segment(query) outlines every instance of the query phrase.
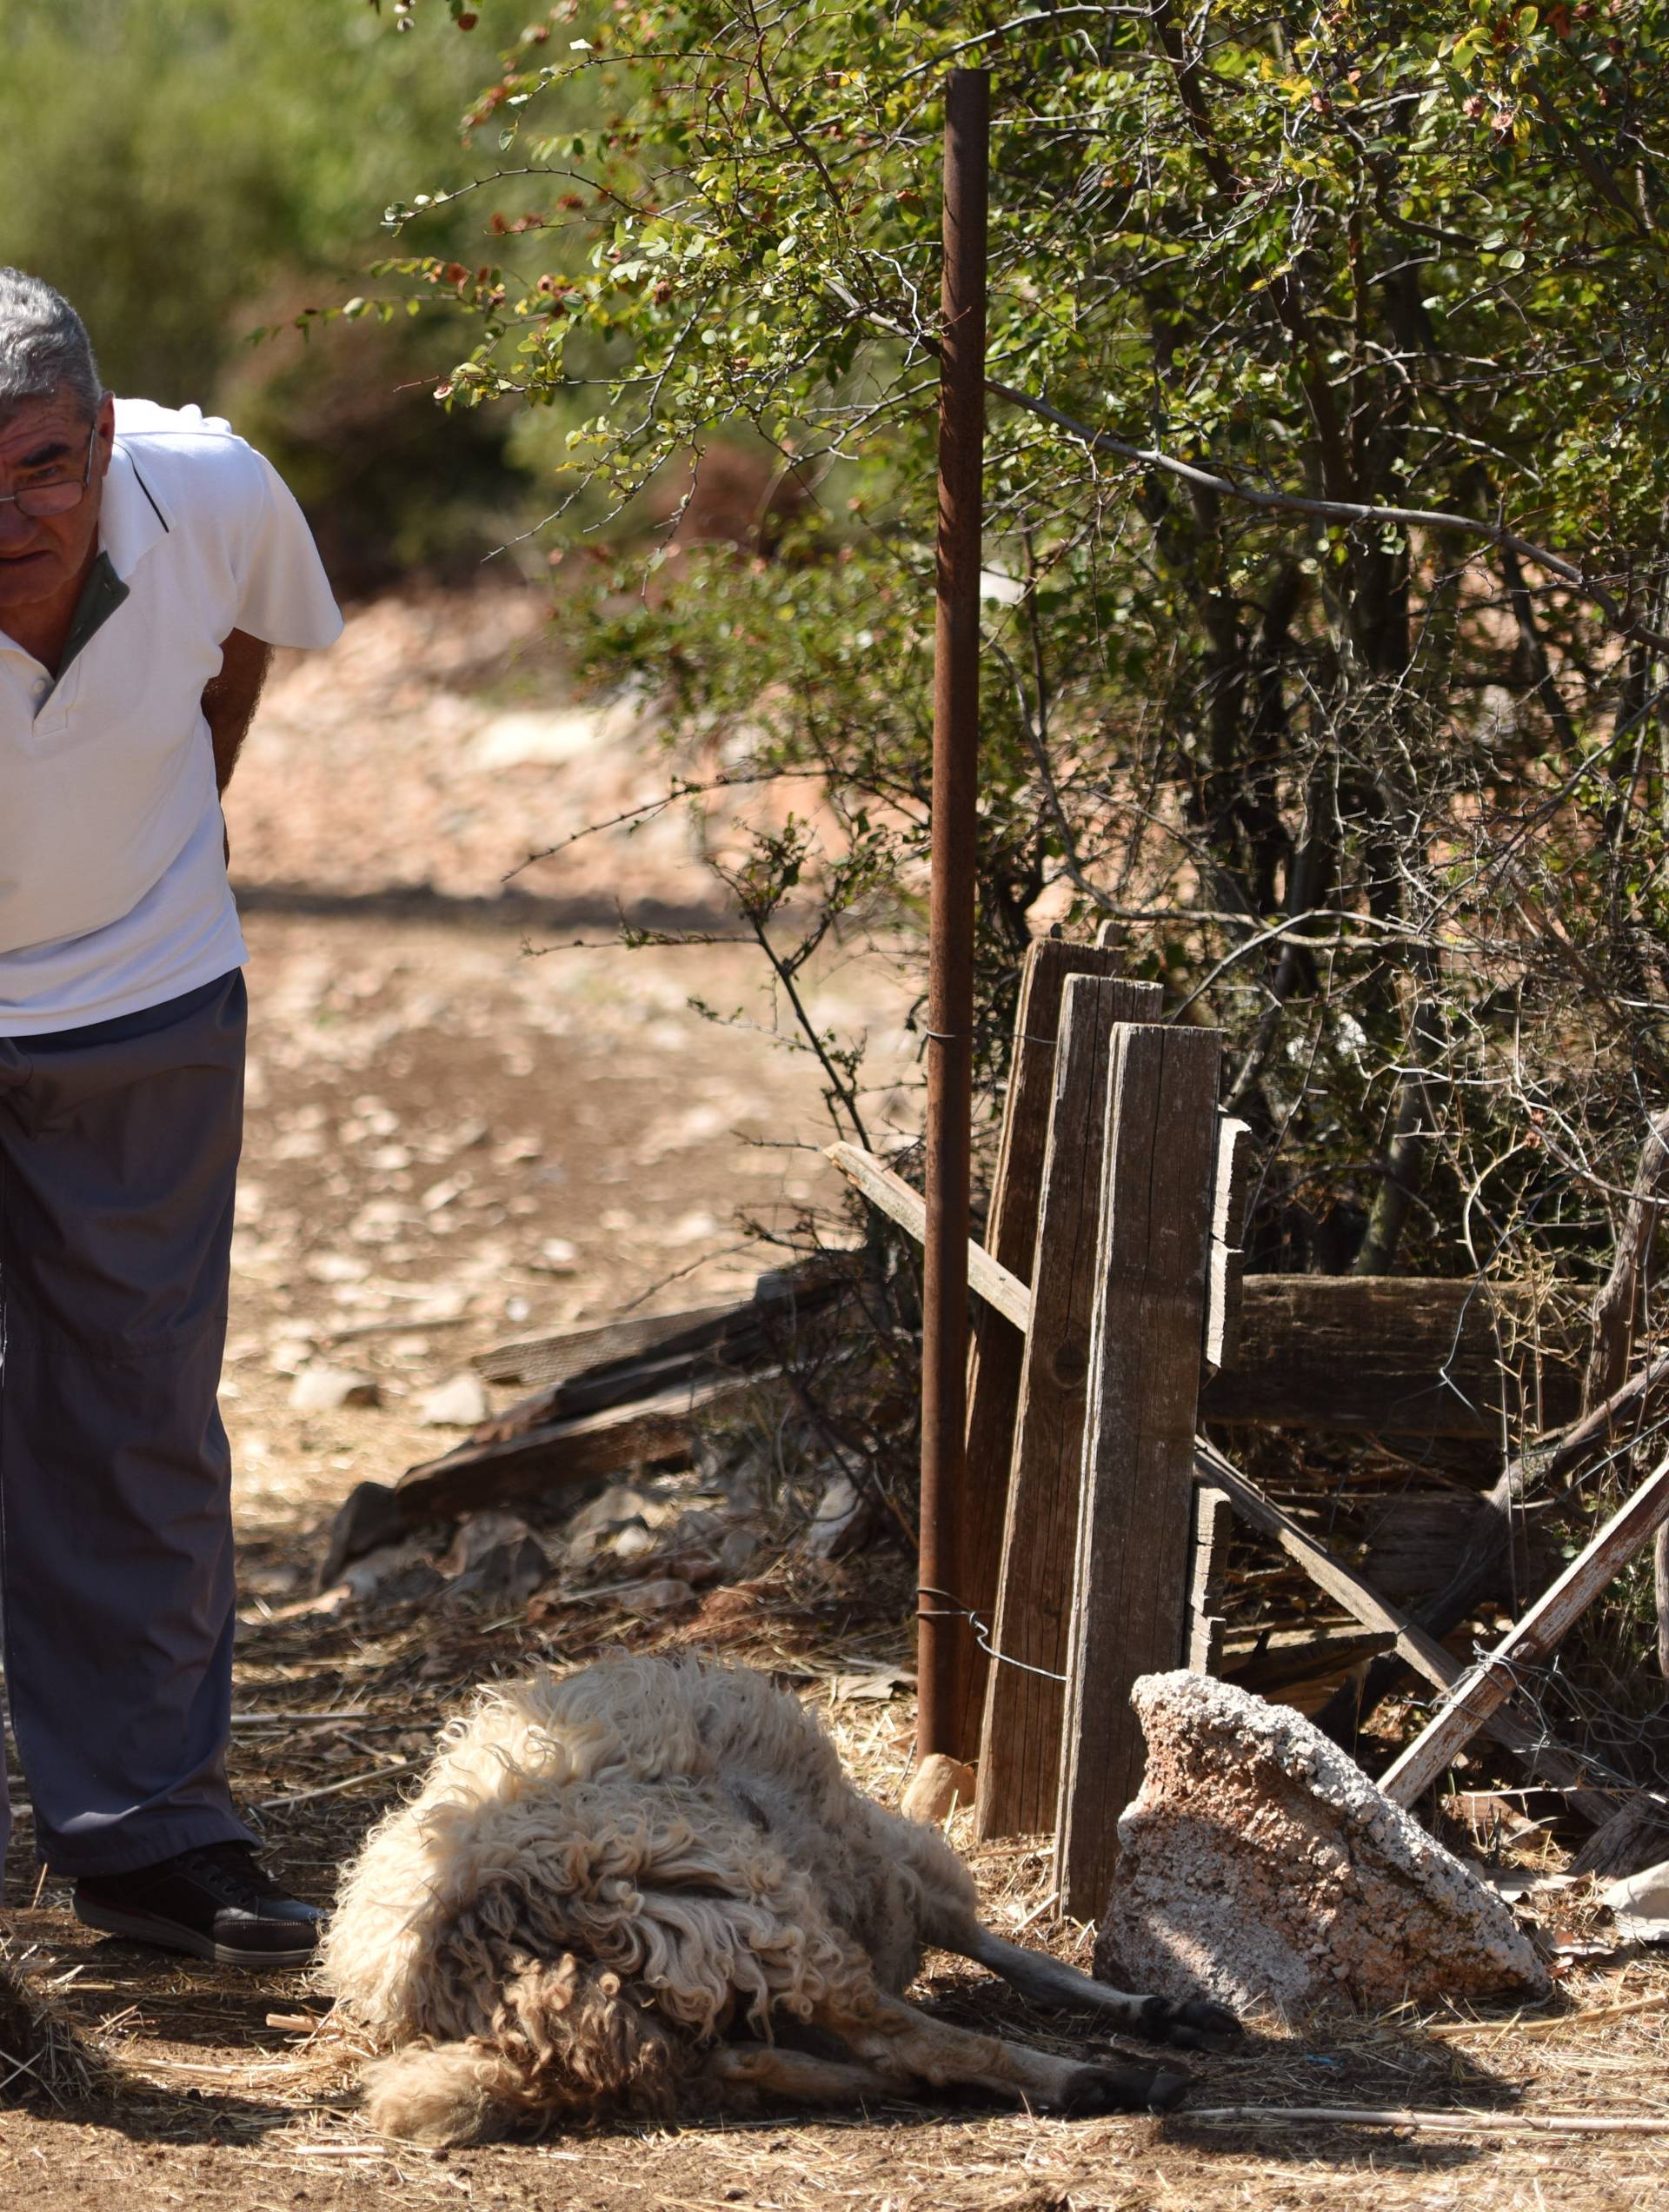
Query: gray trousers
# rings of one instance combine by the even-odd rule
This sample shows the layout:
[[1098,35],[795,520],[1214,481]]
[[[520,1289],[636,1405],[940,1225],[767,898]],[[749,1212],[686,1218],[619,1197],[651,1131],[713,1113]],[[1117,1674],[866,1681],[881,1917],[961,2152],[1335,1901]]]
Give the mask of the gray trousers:
[[[216,1399],[223,1351],[236,1172],[241,1141],[246,997],[238,973],[142,1014],[46,1037],[0,1039],[0,1574],[7,1697],[42,1860],[63,1875],[120,1873],[216,1840],[246,1839],[226,1785],[235,1605],[229,1448]],[[0,1767],[0,1856],[10,1828]]]

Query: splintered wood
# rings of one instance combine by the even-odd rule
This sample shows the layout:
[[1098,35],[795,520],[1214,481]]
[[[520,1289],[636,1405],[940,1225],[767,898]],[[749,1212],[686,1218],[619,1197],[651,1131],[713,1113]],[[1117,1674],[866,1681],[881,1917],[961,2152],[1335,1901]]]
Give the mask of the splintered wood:
[[1191,1491],[1210,1241],[1220,1040],[1216,1032],[1134,1024],[1117,1030],[1110,1073],[1100,1263],[1074,1598],[1056,1852],[1056,1876],[1066,1910],[1087,1917],[1104,1904],[1115,1855],[1117,1817],[1140,1785],[1145,1746],[1128,1696],[1137,1676],[1178,1666],[1186,1630],[1192,1517]]
[[1187,1637],[1184,1663],[1193,1672],[1221,1673],[1226,1635],[1223,1605],[1231,1526],[1230,1501],[1223,1490],[1201,1482],[1194,1487]]
[[1463,1677],[1449,1701],[1381,1777],[1380,1787],[1398,1803],[1411,1806],[1440,1776],[1456,1753],[1512,1696],[1518,1684],[1514,1668],[1543,1659],[1619,1571],[1669,1518],[1669,1462],[1667,1458],[1599,1531],[1500,1643]]
[[[1466,1671],[1443,1645],[1305,1530],[1206,1441],[1196,1438],[1196,1480],[1223,1491],[1239,1518],[1277,1541],[1318,1586],[1371,1631],[1388,1635],[1400,1658],[1435,1686],[1451,1691]],[[1493,1737],[1522,1761],[1527,1774],[1565,1792],[1573,1809],[1596,1825],[1608,1818],[1615,1809],[1612,1797],[1589,1783],[1581,1759],[1548,1738],[1536,1712],[1520,1699],[1510,1698],[1482,1723]]]

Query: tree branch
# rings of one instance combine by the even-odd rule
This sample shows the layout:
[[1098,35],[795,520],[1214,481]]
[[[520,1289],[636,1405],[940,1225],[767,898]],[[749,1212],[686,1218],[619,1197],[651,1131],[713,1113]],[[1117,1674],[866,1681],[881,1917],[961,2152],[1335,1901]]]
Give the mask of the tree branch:
[[1085,425],[1041,400],[989,377],[987,390],[1075,437],[1093,451],[1107,453],[1166,472],[1187,482],[1255,508],[1311,515],[1320,519],[1460,533],[1511,551],[1566,583],[1601,612],[1606,628],[1618,636],[1639,640],[1662,651],[1669,651],[1669,634],[1654,630],[1626,614],[1613,595],[1592,581],[1579,565],[1499,525],[1458,513],[1307,496],[1253,487],[1149,448],[1139,447]]
[[1593,1333],[1582,1387],[1585,1408],[1613,1393],[1626,1375],[1634,1340],[1647,1256],[1666,1202],[1666,1186],[1669,1186],[1669,1109],[1652,1118],[1621,1228],[1618,1234],[1612,1266],[1590,1307]]

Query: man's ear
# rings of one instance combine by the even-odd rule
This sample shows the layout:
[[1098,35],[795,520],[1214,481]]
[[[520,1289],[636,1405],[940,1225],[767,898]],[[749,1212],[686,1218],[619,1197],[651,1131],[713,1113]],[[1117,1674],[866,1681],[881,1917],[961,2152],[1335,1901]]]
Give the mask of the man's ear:
[[96,454],[95,473],[101,478],[108,468],[113,448],[114,428],[114,395],[107,393],[101,400],[96,419],[96,433],[95,443]]

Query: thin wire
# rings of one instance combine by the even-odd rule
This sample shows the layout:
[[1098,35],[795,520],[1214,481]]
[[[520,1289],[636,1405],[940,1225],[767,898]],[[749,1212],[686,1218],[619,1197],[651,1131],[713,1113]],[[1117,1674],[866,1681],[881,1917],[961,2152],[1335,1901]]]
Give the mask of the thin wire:
[[1000,1650],[992,1640],[993,1631],[975,1611],[963,1604],[951,1593],[926,1585],[920,1585],[917,1595],[949,1600],[946,1609],[924,1611],[918,1607],[917,1617],[931,1619],[958,1618],[967,1620],[975,1629],[975,1639],[982,1651],[999,1664],[1008,1666],[1039,1677],[1063,1684],[1070,1678],[1067,1675],[1021,1660]]

